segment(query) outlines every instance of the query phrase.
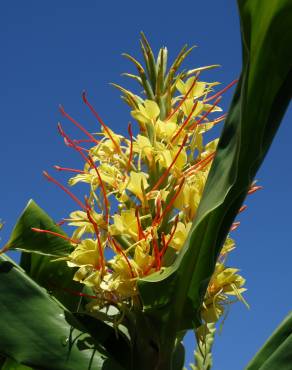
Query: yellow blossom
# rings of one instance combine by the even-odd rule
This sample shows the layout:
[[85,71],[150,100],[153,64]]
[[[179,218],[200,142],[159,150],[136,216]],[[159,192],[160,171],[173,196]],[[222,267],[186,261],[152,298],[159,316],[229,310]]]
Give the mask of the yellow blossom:
[[158,117],[160,113],[160,111],[159,107],[157,103],[151,100],[146,100],[145,99],[144,104],[139,104],[138,109],[131,112],[131,114],[135,119],[141,123],[146,124],[151,123],[155,123],[155,122]]

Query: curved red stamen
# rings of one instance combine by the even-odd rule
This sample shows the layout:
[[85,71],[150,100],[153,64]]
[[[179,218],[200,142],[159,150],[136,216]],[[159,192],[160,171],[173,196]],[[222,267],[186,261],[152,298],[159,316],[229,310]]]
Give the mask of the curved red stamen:
[[186,126],[189,122],[192,116],[192,115],[196,108],[198,103],[198,101],[196,101],[193,105],[192,109],[190,113],[187,117],[184,123],[182,124],[177,132],[172,138],[170,142],[173,143],[174,140],[179,136],[181,132]]
[[163,219],[166,214],[170,211],[174,203],[180,192],[185,181],[185,178],[183,178],[179,185],[177,190],[173,197],[169,202],[167,206],[164,210],[159,220],[159,222]]
[[46,171],[43,171],[43,175],[47,178],[48,181],[52,182],[58,186],[60,188],[74,200],[82,209],[86,210],[86,208],[82,202],[72,193],[65,187],[61,184],[55,179],[49,175]]
[[81,170],[71,168],[61,167],[57,165],[52,166],[57,170],[60,171],[66,171],[71,172],[84,174],[86,172]]
[[99,115],[88,101],[86,96],[86,92],[83,92],[82,94],[82,98],[84,102],[89,108],[90,110],[97,119],[102,126],[113,143],[119,153],[121,150],[119,146],[114,139],[109,129],[105,123],[103,121]]
[[211,111],[212,113],[212,111],[216,105],[217,104],[221,101],[222,97],[221,96],[217,98],[213,104],[205,113],[198,121],[194,122],[190,128],[192,130],[194,130],[203,120],[204,119],[208,116]]
[[175,109],[169,115],[166,119],[167,122],[176,112],[177,112],[188,97],[191,91],[195,85],[198,79],[200,72],[198,72],[191,86],[183,98]]
[[258,191],[259,190],[263,189],[263,186],[252,186],[247,193],[249,195],[254,193]]
[[161,214],[162,204],[160,196],[158,194],[158,196],[155,200],[156,212],[155,216],[152,222],[152,226],[158,225],[159,221]]
[[238,82],[238,79],[237,79],[233,81],[224,88],[212,96],[204,100],[204,102],[207,102],[216,98],[224,93],[235,84]]
[[98,226],[97,224],[93,218],[90,213],[92,209],[91,208],[86,199],[86,211],[89,222],[93,225],[97,239],[97,244],[101,261],[101,267],[102,271],[104,271],[105,263],[104,259],[104,255],[100,239],[100,235]]
[[141,225],[140,219],[139,216],[139,206],[137,206],[135,212],[135,216],[137,221],[138,233],[138,240],[145,239],[146,239],[145,234]]
[[152,191],[157,190],[157,189],[163,182],[168,175],[171,169],[175,163],[179,155],[184,147],[185,144],[188,138],[188,134],[187,136],[186,134],[181,145],[173,160],[170,165],[165,171],[154,186],[151,190]]
[[175,232],[176,231],[179,218],[178,215],[177,215],[174,222],[173,229],[167,242],[165,244],[165,237],[163,233],[164,241],[164,246],[160,253],[161,257],[163,256],[166,251],[166,250],[171,242],[174,236]]
[[87,162],[88,160],[84,153],[83,153],[81,148],[74,143],[74,142],[64,131],[61,124],[59,122],[57,126],[60,134],[64,139],[66,145],[68,145],[74,149],[81,155],[84,160],[85,161]]
[[154,256],[156,264],[156,271],[159,271],[161,267],[161,261],[159,249],[158,244],[156,238],[154,238],[154,234],[152,229],[151,235],[152,233],[153,240],[152,238],[153,246]]
[[108,225],[109,221],[109,203],[107,197],[106,191],[103,180],[102,179],[97,167],[94,162],[91,156],[89,156],[88,159],[90,164],[92,165],[96,172],[99,180],[103,195],[105,208],[105,216],[106,222]]
[[224,120],[225,120],[225,119],[227,116],[227,114],[224,114],[220,116],[213,120],[212,122],[214,125]]
[[60,289],[73,295],[79,296],[81,297],[85,297],[93,299],[100,298],[97,296],[91,295],[84,293],[80,292],[64,287],[60,287],[59,285],[55,284],[54,284],[50,282],[49,285],[50,286],[53,288],[55,288]]
[[244,205],[239,209],[238,213],[240,213],[244,211],[248,208],[247,205]]
[[234,222],[231,227],[230,229],[230,233],[231,232],[235,230],[239,227],[240,223],[241,222]]
[[105,209],[105,216],[107,224],[108,224],[109,220],[109,206],[108,199],[107,199],[105,187],[99,172],[91,156],[86,157],[82,152],[69,137],[64,131],[62,128],[61,124],[59,122],[58,127],[59,131],[62,136],[68,141],[75,150],[77,150],[82,157],[90,166],[94,168],[98,176],[102,191],[104,199]]
[[184,176],[188,176],[194,171],[198,171],[202,169],[212,160],[215,155],[215,152],[212,152],[206,157],[194,165],[189,168],[185,171],[184,172]]
[[130,138],[130,150],[128,162],[126,167],[127,171],[129,171],[129,167],[130,168],[133,156],[133,135],[131,125],[131,123],[129,123],[128,126],[128,131]]
[[74,119],[65,111],[63,106],[61,105],[59,105],[59,109],[62,115],[64,116],[68,119],[76,126],[88,136],[91,140],[97,144],[99,144],[99,141],[95,139],[93,135],[88,132],[83,126]]
[[132,267],[129,260],[126,255],[122,249],[116,242],[112,237],[111,240],[114,245],[114,246],[118,252],[119,253],[124,257],[129,268],[132,278],[136,277],[135,276],[135,275],[133,271]]
[[81,143],[91,143],[94,141],[91,139],[80,139],[76,140],[75,138],[74,143],[78,144]]
[[74,240],[59,233],[48,230],[41,229],[37,228],[31,227],[31,230],[41,233],[45,233],[62,238],[63,239],[75,244],[79,244],[80,242],[81,241]]

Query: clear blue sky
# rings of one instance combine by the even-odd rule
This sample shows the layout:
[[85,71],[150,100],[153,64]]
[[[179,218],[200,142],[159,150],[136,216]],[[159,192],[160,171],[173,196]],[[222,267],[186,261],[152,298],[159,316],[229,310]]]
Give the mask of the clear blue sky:
[[[57,121],[61,118],[57,108],[59,103],[94,131],[97,126],[80,100],[81,91],[85,88],[98,111],[113,129],[124,132],[130,118],[128,109],[119,98],[119,93],[107,84],[111,81],[132,85],[120,77],[120,73],[131,70],[130,64],[119,55],[124,51],[139,57],[139,33],[142,29],[148,36],[155,50],[165,44],[173,57],[184,43],[199,45],[185,65],[190,68],[208,64],[221,64],[222,68],[207,76],[226,84],[238,76],[241,68],[241,54],[238,17],[235,0],[217,1],[157,1],[137,2],[127,0],[119,1],[87,1],[65,0],[61,1],[11,0],[2,3],[0,7],[0,43],[1,47],[0,70],[0,117],[1,121],[0,152],[1,170],[0,217],[7,222],[1,236],[6,241],[16,219],[30,197],[34,198],[56,221],[75,209],[75,205],[53,186],[45,181],[41,174],[43,169],[50,170],[54,164],[78,167],[80,159],[64,146],[56,130]],[[214,370],[242,370],[259,347],[292,307],[292,300],[290,292],[292,277],[291,260],[292,256],[291,199],[292,179],[289,147],[292,134],[292,113],[290,108],[263,166],[256,177],[265,188],[248,199],[248,210],[240,216],[241,226],[234,234],[238,247],[230,260],[230,265],[240,268],[247,281],[248,290],[246,297],[251,307],[249,311],[240,302],[232,307],[221,334],[216,340],[214,351]],[[193,344],[187,340],[187,363],[191,361]],[[223,106],[227,110],[230,100],[230,94],[226,94]]]

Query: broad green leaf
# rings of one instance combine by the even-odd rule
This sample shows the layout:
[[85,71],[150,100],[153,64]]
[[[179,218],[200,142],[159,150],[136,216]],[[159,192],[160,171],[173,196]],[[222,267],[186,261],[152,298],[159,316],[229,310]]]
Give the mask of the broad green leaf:
[[120,325],[117,327],[115,327],[114,323],[106,319],[101,320],[96,317],[89,315],[85,313],[73,313],[74,317],[81,323],[88,333],[100,343],[102,343],[103,346],[112,358],[114,358],[117,362],[121,364],[127,369],[131,369],[131,346],[129,334],[125,326]]
[[177,330],[190,328],[199,324],[201,304],[219,253],[235,217],[245,197],[255,175],[267,152],[291,98],[292,78],[292,50],[288,45],[292,45],[292,34],[290,29],[292,21],[292,2],[288,0],[239,0],[243,50],[243,65],[242,72],[219,143],[217,153],[210,172],[196,218],[184,247],[174,265],[158,273],[139,281],[139,288],[146,312],[171,324],[166,328],[165,338]]
[[[52,257],[32,253],[32,254],[22,252],[20,265],[31,278],[40,285],[45,288],[55,297],[68,309],[75,312],[81,302],[81,298],[78,294],[84,290],[84,285],[73,280],[76,269],[68,267],[65,261],[53,261]],[[82,298],[82,304],[86,299],[87,298]]]
[[[0,354],[11,358],[20,363],[33,368],[47,370],[51,369],[58,370],[100,369],[107,370],[114,369],[121,370],[121,368],[114,360],[110,359],[102,348],[98,350],[93,349],[96,344],[90,335],[73,328],[67,320],[74,323],[74,316],[52,297],[25,274],[22,269],[5,256],[0,256],[0,293],[1,297],[0,306],[1,317],[0,346]],[[76,326],[82,326],[78,321]]]
[[251,361],[246,368],[246,370],[290,370],[292,362],[292,311],[284,320],[267,341]]
[[45,255],[56,257],[67,255],[72,249],[71,243],[59,237],[45,233],[41,233],[32,231],[32,228],[47,230],[66,236],[63,230],[55,224],[55,222],[32,200],[30,200],[17,222],[13,230],[10,238],[7,244],[7,247],[28,252],[36,252]]
[[1,370],[34,370],[30,367],[28,367],[24,365],[18,363],[12,359],[7,359],[4,364],[1,368]]
[[59,254],[68,253],[71,247],[70,243],[57,236],[34,232],[30,227],[37,227],[56,232],[66,236],[66,235],[54,222],[32,199],[27,205],[14,228],[9,243],[10,247],[25,251],[31,251],[43,253],[41,254],[23,252],[21,256],[21,260],[20,264],[27,274],[39,284],[44,287],[64,305],[69,309],[73,311],[77,309],[80,299],[77,293],[82,291],[83,285],[73,281],[73,277],[76,270],[68,267],[65,261],[52,262],[54,258],[44,254]]

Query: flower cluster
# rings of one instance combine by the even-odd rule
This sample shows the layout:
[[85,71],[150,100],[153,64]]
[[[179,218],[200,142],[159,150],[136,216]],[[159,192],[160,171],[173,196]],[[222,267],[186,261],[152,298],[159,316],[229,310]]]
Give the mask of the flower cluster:
[[[74,176],[69,179],[69,185],[73,186],[81,182],[89,185],[88,197],[81,201],[66,188],[60,185],[77,203],[80,209],[72,212],[65,222],[74,227],[71,242],[74,249],[66,258],[68,266],[77,268],[74,279],[92,289],[96,297],[95,304],[99,307],[108,303],[135,303],[138,296],[137,280],[172,264],[183,246],[196,214],[216,149],[218,139],[205,143],[203,139],[205,133],[225,119],[225,115],[218,115],[221,95],[231,84],[217,93],[213,93],[217,82],[207,82],[200,79],[202,71],[216,66],[208,66],[178,73],[180,65],[191,49],[184,48],[167,72],[166,68],[167,54],[166,47],[160,50],[157,60],[153,60],[153,53],[147,41],[142,35],[142,49],[146,66],[146,72],[138,61],[126,54],[138,69],[139,75],[125,74],[138,81],[143,88],[145,96],[141,97],[117,85],[123,94],[123,99],[131,106],[131,115],[138,124],[133,128],[129,123],[127,136],[113,132],[105,123],[83,93],[83,101],[100,123],[101,131],[92,135],[61,107],[62,114],[86,134],[86,140],[72,140],[59,123],[59,131],[67,145],[76,150],[84,159],[84,167],[79,170],[54,166],[58,170],[74,171]],[[208,289],[202,311],[203,319],[207,322],[214,322],[222,315],[228,295],[236,295],[240,300],[245,280],[239,276],[236,269],[227,268],[224,263],[225,257],[233,247],[233,241],[228,238],[220,256]],[[90,143],[89,149],[80,146],[82,141]],[[59,183],[46,173],[47,179]],[[138,131],[134,137],[133,130]]]

